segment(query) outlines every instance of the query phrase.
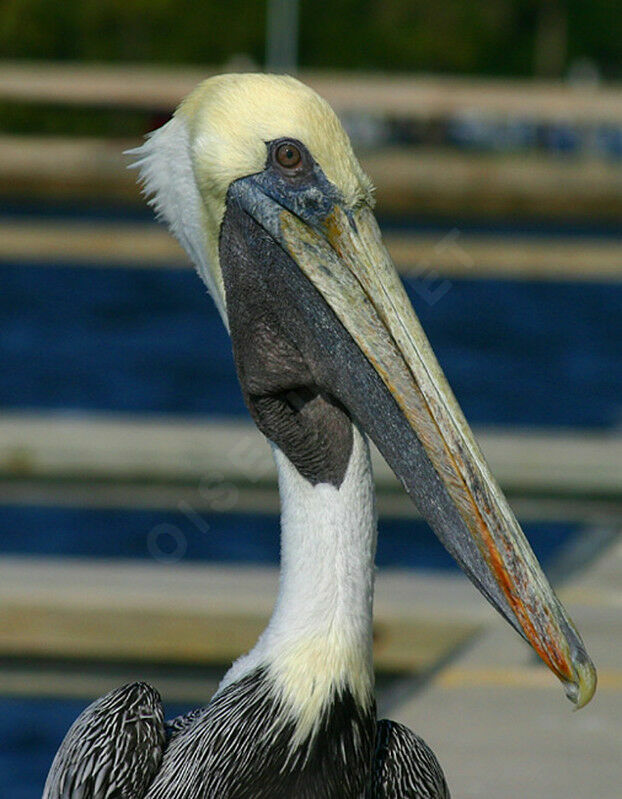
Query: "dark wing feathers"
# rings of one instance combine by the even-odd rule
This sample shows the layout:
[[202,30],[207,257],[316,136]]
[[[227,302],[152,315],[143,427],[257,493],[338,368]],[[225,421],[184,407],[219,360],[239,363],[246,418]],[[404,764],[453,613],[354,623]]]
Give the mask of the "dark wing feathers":
[[178,716],[165,722],[165,730],[168,740],[172,739],[180,733],[190,727],[198,718],[203,716],[206,709],[205,707],[198,707],[183,715]]
[[[161,700],[158,692],[145,683],[132,683],[109,693],[86,708],[70,728],[55,757],[46,782],[42,799],[143,799],[160,767],[167,734],[172,739],[181,732],[185,732],[206,713],[204,707],[164,724]],[[380,720],[377,727],[370,799],[450,799],[450,793],[441,768],[434,754],[424,741],[403,725],[387,720]]]
[[403,725],[385,719],[378,722],[376,744],[373,767],[371,799],[450,799],[450,793],[444,775],[436,757],[425,741]]
[[165,741],[163,713],[160,695],[148,683],[130,683],[113,691],[88,706],[73,724],[62,743],[52,764],[45,786],[42,799],[142,799],[160,766]]

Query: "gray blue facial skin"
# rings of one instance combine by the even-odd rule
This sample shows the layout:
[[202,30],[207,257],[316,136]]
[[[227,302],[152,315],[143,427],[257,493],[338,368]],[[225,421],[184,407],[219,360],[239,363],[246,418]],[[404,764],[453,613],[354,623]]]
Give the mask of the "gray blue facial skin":
[[299,147],[302,157],[301,168],[289,175],[277,167],[274,154],[282,140],[267,143],[268,157],[265,170],[260,173],[239,179],[231,185],[228,195],[229,202],[236,202],[268,232],[277,241],[281,241],[280,228],[280,213],[285,208],[316,231],[321,231],[327,218],[336,204],[342,204],[342,197],[334,185],[328,181],[322,170],[299,141],[287,139]]
[[[351,424],[357,424],[375,443],[439,539],[484,596],[531,645],[565,685],[568,696],[582,707],[595,690],[596,674],[579,635],[549,585],[491,474],[474,453],[468,426],[449,429],[431,406],[419,405],[416,413],[404,410],[415,406],[418,390],[416,368],[431,384],[450,413],[461,419],[461,413],[442,377],[434,380],[436,365],[423,333],[410,324],[422,353],[420,365],[413,362],[395,337],[409,324],[403,300],[392,298],[404,289],[391,274],[370,209],[350,209],[300,142],[301,162],[294,171],[281,169],[274,155],[280,141],[267,143],[267,159],[264,171],[235,181],[229,189],[220,239],[220,254],[234,354],[245,399],[258,426],[312,483],[325,481],[341,484],[351,448]],[[468,477],[462,490],[459,471],[448,473],[457,463]]]

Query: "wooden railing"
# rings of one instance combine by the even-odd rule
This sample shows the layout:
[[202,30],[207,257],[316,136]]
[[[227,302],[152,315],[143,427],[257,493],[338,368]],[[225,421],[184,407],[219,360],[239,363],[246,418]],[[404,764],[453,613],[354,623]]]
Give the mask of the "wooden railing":
[[[360,111],[373,114],[417,118],[439,118],[477,111],[483,114],[546,121],[574,120],[585,123],[596,121],[622,123],[622,88],[618,86],[575,86],[555,82],[497,79],[462,78],[424,75],[389,75],[302,71],[298,77],[322,95],[340,112]],[[166,68],[142,65],[92,65],[65,63],[4,62],[0,67],[0,99],[22,102],[139,109],[151,111],[172,110],[187,93],[203,79],[222,70],[211,66],[203,68]]]
[[[622,218],[622,162],[585,154],[572,158],[556,158],[541,152],[511,153],[453,151],[429,145],[422,147],[361,152],[363,165],[376,184],[379,212],[441,214],[459,218],[464,215],[514,215],[616,219]],[[425,120],[446,120],[474,114],[481,119],[520,120],[545,123],[569,122],[580,127],[602,124],[622,126],[622,90],[618,85],[579,88],[559,83],[472,79],[420,75],[398,76],[305,72],[299,76],[326,97],[339,113]],[[155,115],[167,115],[201,79],[213,73],[215,68],[177,69],[135,65],[115,66],[6,62],[0,65],[0,100],[8,102],[114,109],[136,109]],[[0,194],[17,197],[88,198],[139,202],[133,175],[127,174],[121,152],[134,141],[3,136],[0,140]]]
[[[0,416],[0,502],[53,504],[99,507],[146,507],[178,510],[181,505],[200,511],[279,512],[275,467],[266,441],[250,423],[129,416],[91,415],[73,419],[51,413],[5,413]],[[492,469],[521,518],[570,520],[595,524],[614,519],[622,523],[622,438],[613,434],[498,429],[480,431],[478,437]],[[380,513],[389,516],[414,517],[416,509],[378,453],[373,452]],[[222,485],[235,501],[222,503],[222,492],[212,490]]]

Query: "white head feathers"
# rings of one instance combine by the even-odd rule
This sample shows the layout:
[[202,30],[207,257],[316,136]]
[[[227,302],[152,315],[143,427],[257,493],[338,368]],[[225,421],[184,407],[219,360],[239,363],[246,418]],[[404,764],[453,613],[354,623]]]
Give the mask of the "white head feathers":
[[233,181],[264,170],[267,155],[266,142],[289,136],[302,142],[350,207],[371,202],[371,183],[358,164],[347,135],[330,106],[308,87],[291,77],[259,74],[230,74],[209,78],[202,83],[181,103],[172,120],[150,135],[142,146],[133,151],[144,189],[159,218],[165,220],[188,254],[206,283],[226,324],[225,296],[218,259],[218,236],[225,208],[226,192]]

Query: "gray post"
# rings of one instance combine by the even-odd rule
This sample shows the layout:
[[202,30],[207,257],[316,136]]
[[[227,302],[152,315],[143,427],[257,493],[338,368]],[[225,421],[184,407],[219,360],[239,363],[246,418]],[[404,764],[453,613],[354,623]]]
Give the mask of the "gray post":
[[266,67],[267,71],[280,73],[284,72],[293,73],[297,71],[298,47],[299,10],[299,0],[268,0],[267,7],[266,42]]

